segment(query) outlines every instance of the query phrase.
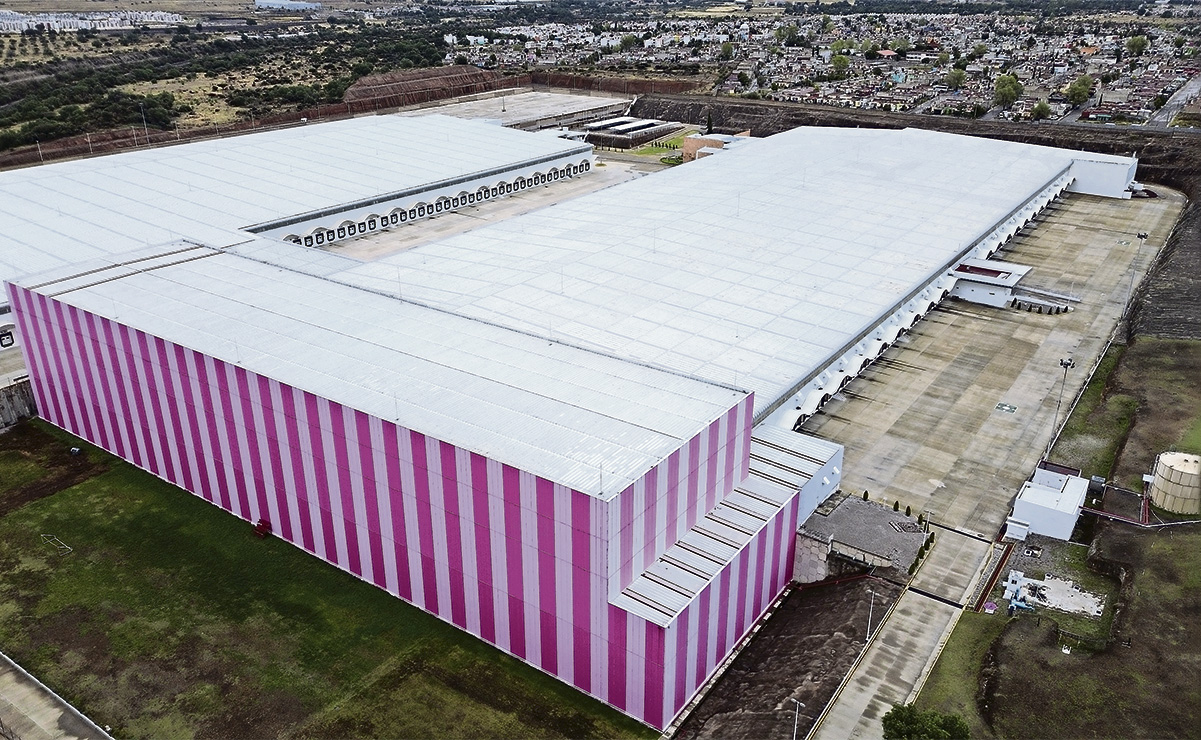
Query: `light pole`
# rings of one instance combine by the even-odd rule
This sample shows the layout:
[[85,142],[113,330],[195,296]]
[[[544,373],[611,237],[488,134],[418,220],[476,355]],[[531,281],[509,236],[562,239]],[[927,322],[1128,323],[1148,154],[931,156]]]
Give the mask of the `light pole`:
[[796,740],[799,723],[800,710],[806,707],[805,703],[800,702],[794,698],[790,697],[789,698],[796,706],[794,720],[793,740]]
[[149,142],[148,128],[147,121],[145,115],[144,104],[141,102],[139,102],[139,109],[140,107],[142,122],[143,120],[144,133],[147,139],[147,145]]
[[1075,367],[1074,362],[1071,357],[1058,361],[1063,371],[1063,378],[1061,382],[1061,387],[1058,398],[1052,425],[1052,434],[1044,454],[1044,461],[1048,458],[1055,439],[1058,420],[1058,416],[1062,402],[1062,398],[1066,384],[1066,378],[1068,370]]
[[[1128,323],[1129,315],[1132,299],[1133,284],[1137,268],[1137,264],[1141,255],[1141,250],[1149,236],[1147,232],[1140,232],[1136,235],[1139,240],[1139,245],[1137,248],[1136,257],[1131,266],[1131,271],[1124,315]],[[1126,331],[1129,332],[1129,326]]]
[[874,605],[875,590],[869,589],[869,594],[871,595],[871,599],[869,603],[869,613],[867,629],[867,635],[865,639],[865,643],[870,642],[871,634],[871,628]]

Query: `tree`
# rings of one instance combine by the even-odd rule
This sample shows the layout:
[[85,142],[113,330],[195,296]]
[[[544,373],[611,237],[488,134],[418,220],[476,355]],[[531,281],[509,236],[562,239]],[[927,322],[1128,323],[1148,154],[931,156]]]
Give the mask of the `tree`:
[[892,709],[882,718],[884,740],[967,740],[970,736],[970,728],[961,716],[953,714],[943,714],[934,710],[922,711],[911,705],[894,704]]
[[830,48],[834,54],[843,54],[854,47],[854,44],[848,40],[844,39],[837,39],[831,43]]
[[832,57],[831,59],[831,63],[836,72],[840,73],[845,73],[848,69],[850,65],[850,57],[840,54]]
[[750,78],[745,71],[740,71],[738,74],[738,79],[740,86],[745,87],[749,87],[751,81]]
[[1146,50],[1149,43],[1146,35],[1138,35],[1127,39],[1125,46],[1126,50],[1133,56],[1141,56]]
[[1043,120],[1049,117],[1052,113],[1052,109],[1046,101],[1039,101],[1033,108],[1031,111],[1031,116],[1032,120]]
[[943,66],[949,63],[950,59],[950,54],[945,51],[939,53],[937,60],[938,65]]
[[727,61],[732,59],[733,55],[733,46],[731,42],[724,42],[721,47],[719,58],[722,61]]
[[1081,75],[1068,86],[1066,93],[1069,102],[1074,106],[1078,106],[1086,102],[1091,97],[1094,80],[1087,75]]
[[889,44],[889,48],[894,51],[899,55],[904,56],[912,47],[908,39],[904,38],[898,38],[892,40]]
[[1024,88],[1015,75],[1008,74],[1006,75],[1000,75],[996,78],[994,86],[994,102],[1004,108],[1008,108],[1014,104],[1022,94]]
[[943,81],[946,86],[953,90],[957,90],[962,87],[966,78],[966,74],[964,70],[956,68],[949,71],[945,76]]
[[623,36],[620,42],[620,50],[624,52],[629,50],[640,44],[640,39],[636,36],[632,34],[628,34]]

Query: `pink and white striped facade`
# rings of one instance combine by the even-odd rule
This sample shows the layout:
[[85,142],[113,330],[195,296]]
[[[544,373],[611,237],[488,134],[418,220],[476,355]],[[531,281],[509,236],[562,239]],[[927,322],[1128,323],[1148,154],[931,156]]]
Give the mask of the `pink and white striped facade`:
[[10,283],[9,290],[42,417],[247,521],[270,520],[276,535],[514,655],[657,729],[670,723],[790,580],[799,502],[794,493],[665,627],[654,624],[609,602],[748,475],[754,397],[748,394],[620,493],[607,498],[576,491],[511,466],[76,307],[69,300]]

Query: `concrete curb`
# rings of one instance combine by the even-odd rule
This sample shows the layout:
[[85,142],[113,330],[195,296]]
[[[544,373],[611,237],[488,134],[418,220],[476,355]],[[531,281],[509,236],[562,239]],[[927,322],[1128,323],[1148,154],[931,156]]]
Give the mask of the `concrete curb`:
[[0,662],[8,665],[21,676],[35,685],[43,692],[52,698],[54,702],[61,706],[63,712],[72,716],[92,732],[97,740],[114,740],[111,736],[89,718],[5,654],[0,651]]

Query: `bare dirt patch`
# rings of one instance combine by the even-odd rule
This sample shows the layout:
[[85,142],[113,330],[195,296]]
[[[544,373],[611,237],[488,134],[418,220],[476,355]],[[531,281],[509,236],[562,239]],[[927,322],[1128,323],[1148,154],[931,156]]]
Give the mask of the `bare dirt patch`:
[[865,643],[871,589],[876,593],[873,622],[877,624],[902,590],[896,584],[872,578],[861,578],[793,591],[684,723],[677,734],[678,739],[788,737],[792,731],[796,708],[790,698],[806,704],[800,718],[799,736],[804,736],[849,671]]
[[0,484],[0,517],[28,503],[53,494],[103,472],[108,467],[95,456],[85,453],[70,455],[70,445],[52,436],[33,423],[26,422],[0,433],[0,470],[9,481],[15,481],[15,485]]

